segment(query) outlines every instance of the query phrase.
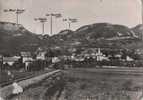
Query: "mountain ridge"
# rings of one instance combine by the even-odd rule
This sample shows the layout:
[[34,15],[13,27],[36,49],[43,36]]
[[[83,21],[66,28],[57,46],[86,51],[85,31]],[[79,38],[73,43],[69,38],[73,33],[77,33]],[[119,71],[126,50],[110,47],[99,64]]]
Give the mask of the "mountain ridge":
[[20,52],[21,51],[34,51],[39,44],[39,39],[36,34],[33,33],[24,28],[22,25],[18,24],[18,25],[14,23],[6,22],[0,22],[0,52],[1,54],[5,54],[9,55],[12,54],[16,54]]
[[97,23],[83,26],[79,28],[75,31],[69,30],[68,29],[60,31],[59,33],[52,36],[45,35],[45,36],[40,35],[36,34],[33,33],[24,28],[21,24],[17,25],[14,23],[4,22],[0,22],[0,53],[5,53],[14,54],[18,53],[22,51],[29,51],[33,52],[39,47],[49,48],[52,47],[57,47],[57,46],[61,47],[65,46],[69,48],[72,47],[80,47],[84,46],[93,47],[104,47],[119,48],[131,42],[133,42],[137,40],[138,39],[134,30],[127,27],[123,25],[112,24],[108,23]]
[[141,39],[143,38],[143,24],[140,24],[132,28],[130,29],[135,32],[137,36]]

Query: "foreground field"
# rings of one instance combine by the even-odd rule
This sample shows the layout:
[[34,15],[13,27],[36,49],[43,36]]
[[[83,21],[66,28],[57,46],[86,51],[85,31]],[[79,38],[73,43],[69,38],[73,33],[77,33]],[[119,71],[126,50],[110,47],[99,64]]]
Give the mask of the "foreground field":
[[20,95],[13,98],[12,99],[12,100],[16,100],[18,98],[21,100],[47,100],[142,100],[143,92],[143,74],[141,69],[127,69],[123,70],[122,68],[120,69],[94,69],[88,68],[90,69],[72,69],[62,70],[65,74],[63,79],[58,81],[54,85],[50,86],[49,83],[53,84],[52,79],[48,79],[44,80],[40,83],[34,86],[30,87],[21,94]]
[[[54,78],[58,76],[60,75],[58,74],[62,74],[60,70],[55,70],[53,71],[52,71],[48,72],[50,71],[43,73],[42,73],[37,76],[32,77],[27,79],[27,78],[16,83],[25,91],[23,92],[28,91],[26,90],[36,85],[37,87],[38,85],[36,84],[38,84],[44,80],[48,78],[54,77],[52,78]],[[13,84],[10,84],[6,86],[0,88],[0,98],[3,98],[5,100],[11,100],[11,97],[16,96],[20,96],[18,95],[22,92],[12,92],[16,89],[14,88],[18,89],[18,87],[14,87]],[[54,80],[51,79],[53,83]],[[22,99],[25,100],[25,98]]]
[[15,81],[19,82],[20,81],[30,78],[41,75],[42,74],[47,73],[53,71],[52,69],[49,69],[44,71],[40,71],[26,72],[12,71],[11,70],[11,75],[8,75],[8,71],[1,71],[0,74],[0,87],[3,87],[7,85],[11,84]]
[[143,95],[143,75],[142,70],[134,69],[124,69],[126,70],[120,69],[72,69],[66,71],[68,79],[67,84],[65,87],[65,94],[66,100],[141,100],[141,99]]

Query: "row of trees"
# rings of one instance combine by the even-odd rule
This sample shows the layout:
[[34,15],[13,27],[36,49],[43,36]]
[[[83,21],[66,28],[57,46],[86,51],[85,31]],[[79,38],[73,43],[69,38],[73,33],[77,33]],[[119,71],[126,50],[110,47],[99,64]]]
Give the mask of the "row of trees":
[[110,66],[125,67],[142,67],[143,66],[143,62],[141,61],[129,61],[131,62],[121,61],[116,60],[108,61],[104,60],[102,61],[90,61],[92,62],[88,61],[84,61],[80,62],[74,61],[67,63],[62,62],[61,64],[61,62],[54,64],[54,66],[53,67],[57,69],[72,68],[93,68],[105,66]]

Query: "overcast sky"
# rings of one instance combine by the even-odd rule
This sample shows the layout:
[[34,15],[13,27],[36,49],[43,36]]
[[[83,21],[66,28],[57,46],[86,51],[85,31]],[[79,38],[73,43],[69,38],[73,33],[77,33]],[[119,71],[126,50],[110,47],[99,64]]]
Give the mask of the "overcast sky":
[[[26,9],[25,13],[21,14],[19,22],[25,27],[31,31],[35,33],[41,33],[41,24],[37,22],[34,21],[34,18],[39,17],[45,17],[45,14],[53,12],[57,13],[61,13],[64,19],[68,17],[72,18],[76,18],[80,21],[78,23],[72,24],[71,28],[74,30],[84,25],[102,22],[107,22],[115,24],[120,24],[125,25],[129,27],[133,27],[141,23],[141,5],[139,1],[140,0],[0,0],[0,21],[7,21],[14,22],[16,21],[15,17],[16,18],[15,14],[9,13],[5,13],[4,14],[3,9],[12,8],[22,8]],[[54,33],[58,33],[60,30],[68,28],[68,27],[67,23],[62,22],[62,19],[54,19],[54,23],[53,27]],[[49,19],[48,17],[48,21],[45,26],[45,32],[48,34],[50,31],[49,23]],[[104,1],[102,2],[99,1]]]

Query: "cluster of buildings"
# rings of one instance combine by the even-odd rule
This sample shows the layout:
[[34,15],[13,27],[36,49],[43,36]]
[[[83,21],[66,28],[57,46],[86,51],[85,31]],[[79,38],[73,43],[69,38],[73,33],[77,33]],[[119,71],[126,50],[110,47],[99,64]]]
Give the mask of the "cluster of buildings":
[[[80,61],[84,61],[85,59],[89,59],[91,58],[96,60],[97,61],[104,61],[102,60],[110,61],[111,56],[113,56],[112,54],[106,55],[104,55],[106,54],[101,51],[104,51],[100,48],[91,48],[87,49],[81,52],[80,54],[72,53],[72,55],[68,56],[70,55],[63,55],[56,57],[51,57],[52,59],[51,58],[51,63],[56,63],[61,61],[62,60]],[[47,60],[47,57],[45,56],[47,52],[47,51],[40,48],[36,51],[36,55],[34,58],[30,52],[22,52],[21,51],[20,56],[6,57],[2,57],[4,56],[0,55],[0,60],[2,63],[3,64],[7,64],[12,66],[13,64],[21,59],[22,63],[26,64],[25,65],[25,67],[26,69],[28,65],[32,62],[36,60]],[[114,57],[115,57],[121,60],[123,55],[123,54],[119,52],[115,54],[114,53]],[[123,60],[130,61],[134,61],[134,59],[129,56],[125,56],[127,57]]]
[[0,61],[2,65],[7,64],[11,66],[16,62],[20,61],[25,64],[25,68],[27,68],[28,65],[32,62],[36,60],[45,60],[45,53],[47,52],[43,51],[41,51],[36,54],[36,58],[34,58],[32,54],[30,53],[32,52],[20,52],[20,55],[18,56],[6,57],[2,55],[0,55]]
[[[105,50],[104,48],[100,49],[102,48],[90,48],[88,49],[87,49],[82,52],[80,53],[82,54],[75,55],[77,54],[73,54],[70,59],[76,61],[84,61],[86,59],[90,59],[91,58],[96,60],[97,61],[104,61],[102,60],[110,61],[111,59],[111,58],[120,60],[121,61],[134,61],[134,59],[128,55],[126,55],[126,57],[124,59],[122,58],[124,55],[121,51],[120,53],[120,50],[116,52],[118,53],[110,53],[106,54],[102,51],[104,50],[105,51]],[[106,50],[106,51],[115,51],[113,50]]]

